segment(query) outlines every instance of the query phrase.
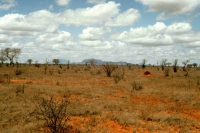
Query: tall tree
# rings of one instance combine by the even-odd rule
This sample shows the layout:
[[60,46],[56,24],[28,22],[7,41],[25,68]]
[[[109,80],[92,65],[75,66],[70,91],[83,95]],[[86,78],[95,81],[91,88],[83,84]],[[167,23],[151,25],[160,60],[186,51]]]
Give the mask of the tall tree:
[[28,59],[27,61],[29,64],[30,66],[32,64],[33,60],[32,59]]
[[0,60],[3,65],[4,61],[6,61],[8,59],[5,54],[4,50],[1,50],[0,53]]
[[3,52],[10,62],[11,63],[9,64],[14,66],[14,61],[13,60],[18,58],[18,56],[21,52],[21,49],[19,48],[5,48],[3,51]]
[[59,59],[53,59],[52,62],[56,65],[58,65],[60,63]]
[[178,59],[175,59],[173,66],[174,73],[175,72],[177,72],[178,68]]
[[167,59],[163,59],[161,62],[161,67],[163,72],[165,65],[166,67],[166,63]]

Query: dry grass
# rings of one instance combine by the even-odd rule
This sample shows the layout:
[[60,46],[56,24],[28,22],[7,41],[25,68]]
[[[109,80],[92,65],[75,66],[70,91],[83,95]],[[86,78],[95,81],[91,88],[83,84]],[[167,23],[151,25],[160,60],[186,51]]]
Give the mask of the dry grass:
[[[46,128],[43,121],[38,121],[31,113],[35,108],[34,102],[36,98],[43,97],[47,99],[49,96],[53,96],[57,99],[67,99],[69,102],[67,109],[67,117],[70,119],[64,125],[69,128],[70,132],[90,133],[114,133],[147,132],[199,132],[200,128],[200,95],[200,69],[195,69],[191,68],[187,70],[188,74],[186,77],[184,72],[179,69],[177,73],[173,73],[173,68],[169,68],[168,77],[164,71],[159,70],[155,67],[146,67],[145,70],[137,66],[133,67],[127,66],[120,66],[114,71],[112,77],[108,77],[101,66],[88,66],[74,65],[67,69],[67,65],[62,65],[62,70],[59,66],[51,65],[47,66],[45,71],[45,65],[42,65],[38,68],[31,66],[26,66],[22,65],[19,69],[23,71],[21,75],[15,75],[15,68],[0,67],[0,125],[0,132],[14,133],[45,132]],[[142,83],[142,89],[133,89],[133,83],[136,83],[136,86]],[[152,75],[150,76],[144,76],[143,74],[146,70],[150,71]],[[10,82],[9,83],[6,75],[5,74],[9,75]]]

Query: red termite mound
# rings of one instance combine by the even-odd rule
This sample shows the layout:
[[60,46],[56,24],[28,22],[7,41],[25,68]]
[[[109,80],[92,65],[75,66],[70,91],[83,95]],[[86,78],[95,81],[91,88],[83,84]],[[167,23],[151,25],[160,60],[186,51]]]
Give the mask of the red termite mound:
[[144,72],[144,75],[150,75],[152,74],[148,71]]

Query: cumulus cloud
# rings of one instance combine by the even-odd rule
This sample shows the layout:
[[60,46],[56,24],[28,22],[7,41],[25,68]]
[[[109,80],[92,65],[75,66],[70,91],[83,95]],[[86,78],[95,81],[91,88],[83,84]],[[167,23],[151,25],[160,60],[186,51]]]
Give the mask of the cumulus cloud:
[[190,32],[192,29],[191,25],[189,23],[185,23],[181,22],[179,23],[175,23],[167,27],[167,32],[170,34],[182,34]]
[[49,45],[50,44],[54,44],[52,45],[56,44],[59,44],[64,43],[68,41],[70,41],[71,37],[71,34],[69,32],[63,31],[57,31],[59,32],[51,33],[46,33],[39,36],[36,40],[37,42]]
[[107,1],[105,0],[87,0],[87,3],[91,3],[96,4],[105,3]]
[[13,39],[13,37],[7,35],[1,34],[0,35],[0,43],[10,43]]
[[56,0],[54,1],[58,4],[56,5],[63,6],[67,6],[69,4],[70,0]]
[[90,25],[101,25],[111,18],[119,14],[119,8],[117,8],[121,5],[114,2],[109,2],[107,3],[99,4],[92,7],[85,8],[81,8],[74,10],[67,10],[58,14],[58,17],[60,21],[64,24],[69,25],[74,25],[78,26],[83,25],[87,26]]
[[0,18],[0,28],[3,30],[21,31],[37,31],[41,30],[41,26],[39,25],[33,25],[28,23],[25,17],[25,15],[17,14],[7,14],[9,15],[5,15],[5,16]]
[[9,10],[11,8],[16,6],[17,4],[18,3],[14,0],[0,0],[0,10]]
[[194,44],[195,46],[197,42],[200,41],[200,34],[193,31],[191,25],[188,23],[175,23],[168,26],[167,26],[162,22],[158,22],[154,25],[150,25],[146,27],[132,28],[131,27],[130,31],[125,31],[121,33],[111,35],[110,38],[113,39],[119,40],[136,45],[151,46],[162,46],[178,44],[190,45]]
[[89,27],[85,29],[84,29],[82,34],[79,34],[79,38],[85,40],[101,40],[103,37],[106,31],[102,28]]
[[0,17],[0,33],[4,34],[3,33],[16,36],[35,36],[39,34],[41,33],[39,32],[55,32],[57,31],[60,24],[64,24],[67,26],[72,26],[70,25],[79,26],[92,26],[103,25],[108,21],[117,16],[116,20],[113,20],[116,24],[114,25],[122,25],[123,23],[121,20],[123,19],[123,15],[128,16],[128,18],[127,23],[124,23],[124,25],[131,24],[133,20],[134,22],[135,17],[130,15],[130,13],[136,12],[136,11],[132,9],[120,15],[119,12],[119,8],[120,4],[116,4],[115,2],[109,2],[107,3],[99,4],[92,7],[85,8],[81,8],[74,10],[66,10],[62,12],[58,13],[53,13],[49,11],[45,10],[41,10],[30,13],[26,15],[18,14],[8,14],[4,16]]
[[157,18],[158,19],[162,20],[167,18],[168,16],[173,15],[186,14],[190,14],[192,12],[199,6],[200,2],[199,0],[181,0],[181,2],[176,0],[135,0],[139,2],[140,2],[145,5],[149,7],[149,11],[152,12],[158,12],[159,14]]
[[135,21],[139,20],[139,19],[141,16],[138,10],[132,8],[120,14],[115,18],[111,20],[106,22],[105,25],[108,26],[131,26],[133,25]]

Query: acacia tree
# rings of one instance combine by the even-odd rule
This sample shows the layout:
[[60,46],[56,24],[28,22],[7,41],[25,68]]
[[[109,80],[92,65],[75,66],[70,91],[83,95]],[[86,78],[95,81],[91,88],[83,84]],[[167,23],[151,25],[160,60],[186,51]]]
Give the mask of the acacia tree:
[[6,61],[8,59],[5,54],[3,49],[2,51],[1,49],[0,54],[0,60],[3,65],[4,61]]
[[53,59],[52,62],[56,65],[58,65],[60,63],[59,59]]
[[189,60],[185,60],[187,61],[183,61],[182,63],[184,66],[185,68],[187,64],[188,64]]
[[11,63],[9,64],[14,66],[14,61],[13,60],[18,58],[18,56],[21,52],[21,49],[19,48],[5,48],[3,51],[3,55],[5,55],[10,62]]
[[196,67],[195,68],[199,65],[196,63],[191,64],[194,66],[192,67]]
[[32,59],[28,59],[27,61],[29,64],[30,66],[32,64],[33,60]]

